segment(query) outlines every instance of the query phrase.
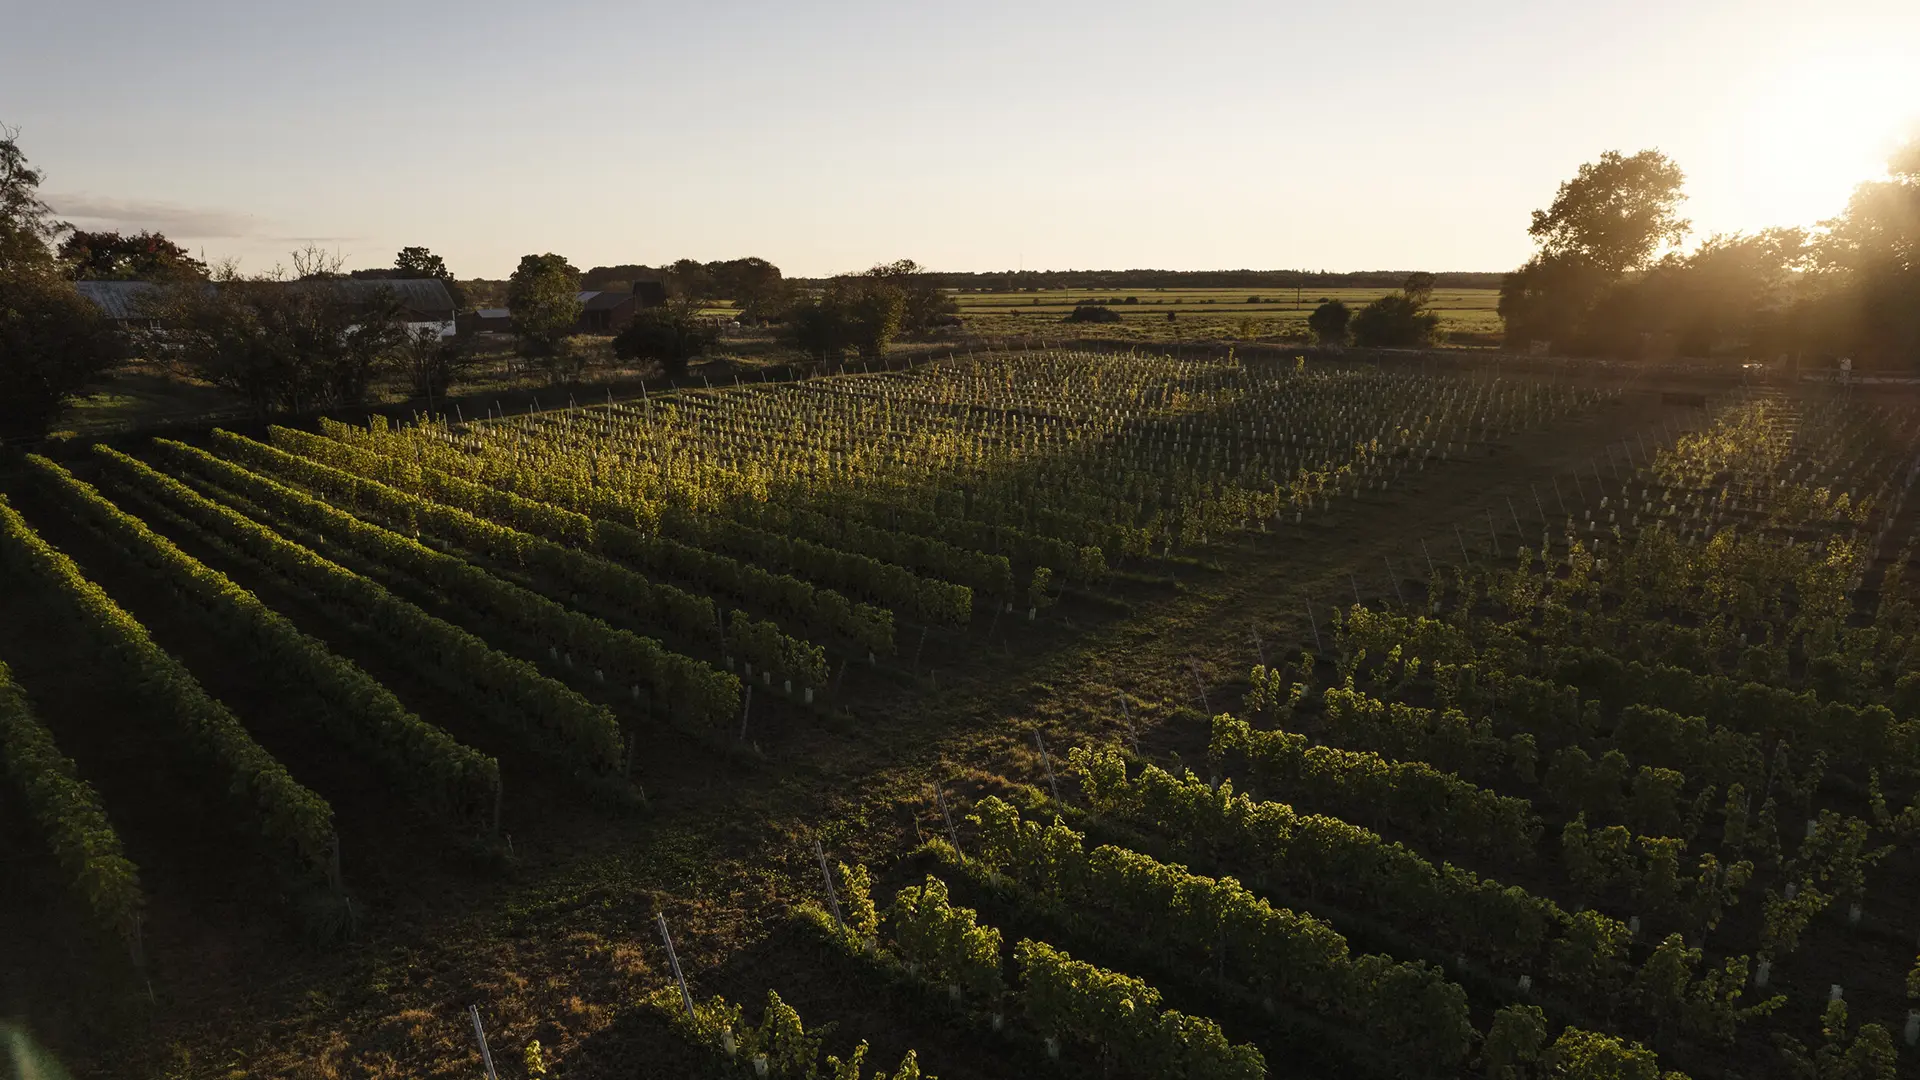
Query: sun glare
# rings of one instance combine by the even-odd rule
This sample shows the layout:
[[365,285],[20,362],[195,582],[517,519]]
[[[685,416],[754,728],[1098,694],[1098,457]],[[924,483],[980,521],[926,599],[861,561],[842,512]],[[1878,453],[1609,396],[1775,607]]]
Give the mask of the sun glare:
[[1725,217],[1747,231],[1772,225],[1810,225],[1839,213],[1857,183],[1883,176],[1887,158],[1897,146],[1920,131],[1920,71],[1873,55],[1831,55],[1807,58],[1767,78],[1745,99],[1745,113],[1732,132],[1727,165],[1731,173],[1724,185]]

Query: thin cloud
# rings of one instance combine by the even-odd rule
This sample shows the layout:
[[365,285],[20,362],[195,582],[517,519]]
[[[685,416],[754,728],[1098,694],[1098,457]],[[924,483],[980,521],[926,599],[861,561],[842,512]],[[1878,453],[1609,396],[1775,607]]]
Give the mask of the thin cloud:
[[263,223],[258,216],[219,210],[205,209],[158,201],[102,197],[83,194],[48,195],[46,200],[60,217],[88,224],[106,225],[125,230],[155,229],[173,238],[239,238],[257,236]]

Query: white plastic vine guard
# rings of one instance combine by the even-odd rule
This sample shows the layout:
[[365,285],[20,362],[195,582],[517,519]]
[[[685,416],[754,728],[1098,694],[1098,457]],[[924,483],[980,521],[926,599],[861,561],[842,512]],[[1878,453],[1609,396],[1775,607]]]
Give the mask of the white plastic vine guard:
[[949,997],[951,1001],[957,1004],[962,1000],[962,989],[959,983],[950,983],[948,986]]
[[1839,984],[1830,984],[1828,1001],[1829,1003],[1842,1000],[1843,996],[1843,987]]
[[1060,1054],[1060,1049],[1058,1039],[1050,1036],[1045,1038],[1045,1045],[1049,1058],[1058,1060]]
[[1771,962],[1767,960],[1761,960],[1756,964],[1754,975],[1754,984],[1756,988],[1763,988],[1767,986],[1770,980],[1770,972]]
[[765,1054],[756,1054],[753,1060],[753,1066],[756,1076],[763,1078],[769,1076],[769,1068],[768,1059]]
[[1920,1010],[1909,1010],[1904,1029],[1904,1038],[1907,1045],[1913,1046],[1920,1042]]
[[723,1050],[730,1056],[734,1055],[736,1051],[736,1043],[734,1033],[730,1029],[721,1031],[721,1042]]
[[810,705],[814,703],[814,688],[806,688],[804,691],[804,703]]

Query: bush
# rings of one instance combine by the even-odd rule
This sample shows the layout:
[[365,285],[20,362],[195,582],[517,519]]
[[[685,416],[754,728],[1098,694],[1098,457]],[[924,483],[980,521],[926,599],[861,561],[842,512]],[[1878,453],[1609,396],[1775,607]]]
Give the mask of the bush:
[[1345,344],[1348,340],[1351,317],[1350,309],[1343,302],[1336,300],[1324,300],[1308,317],[1307,328],[1320,344],[1336,346]]
[[1437,313],[1423,311],[1418,301],[1404,294],[1396,293],[1381,297],[1365,306],[1351,321],[1354,343],[1369,347],[1424,347],[1433,343],[1439,322]]
[[717,339],[718,333],[708,321],[699,317],[697,304],[677,301],[664,305],[643,309],[612,341],[613,354],[619,359],[658,363],[669,377],[678,378],[684,376],[692,359],[704,354]]
[[1121,321],[1121,316],[1104,305],[1083,304],[1075,307],[1073,311],[1064,317],[1062,321],[1070,323],[1116,323]]

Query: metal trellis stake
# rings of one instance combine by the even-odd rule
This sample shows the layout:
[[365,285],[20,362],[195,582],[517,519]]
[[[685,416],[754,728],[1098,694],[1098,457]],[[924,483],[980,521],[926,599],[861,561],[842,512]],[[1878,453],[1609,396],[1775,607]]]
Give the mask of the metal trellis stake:
[[670,967],[678,985],[690,1020],[695,1019],[694,1004],[677,957],[677,953],[673,944],[663,912],[658,912],[656,916],[657,927],[669,957]]
[[1398,576],[1392,568],[1390,560],[1383,554],[1383,561],[1385,565],[1398,602],[1404,610],[1406,604]]
[[489,1080],[498,1080],[498,1075],[495,1068],[478,1010],[477,1005],[470,1005],[469,1012],[475,1038],[481,1052],[485,1069]]
[[1040,754],[1053,799],[1057,803],[1061,801],[1054,772],[1051,767],[1050,758],[1043,737],[1037,729],[1034,733],[1034,739]]
[[846,924],[828,866],[821,841],[815,835],[814,844],[817,858],[822,875],[829,907],[837,922],[844,928]]
[[1324,649],[1317,628],[1317,621],[1312,611],[1310,600],[1304,601],[1309,619],[1309,625],[1315,641],[1315,646],[1316,652],[1322,652]]
[[957,835],[942,786],[936,779],[934,786],[936,801],[949,837],[950,842],[956,853],[964,862],[964,856],[957,841]]

